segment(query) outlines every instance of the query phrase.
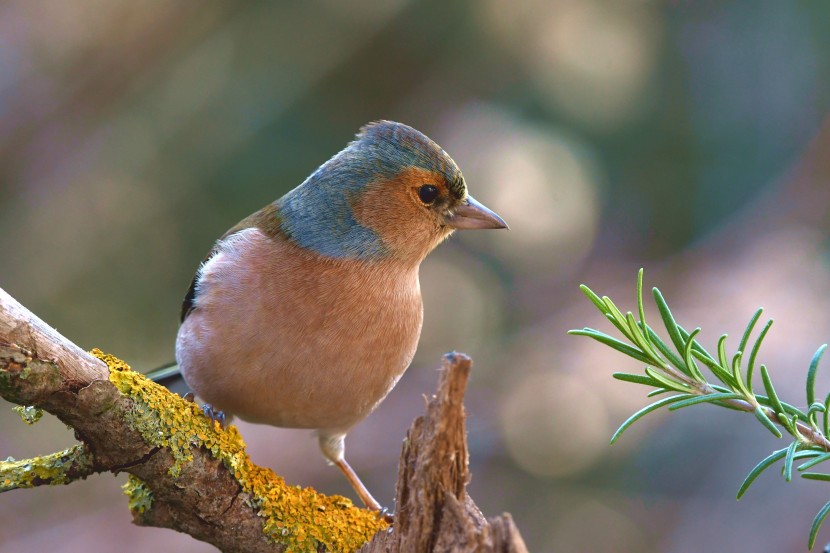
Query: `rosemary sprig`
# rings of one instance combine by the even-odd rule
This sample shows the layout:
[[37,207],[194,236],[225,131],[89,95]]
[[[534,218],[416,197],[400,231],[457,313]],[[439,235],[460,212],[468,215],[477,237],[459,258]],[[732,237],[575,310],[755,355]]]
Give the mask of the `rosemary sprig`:
[[[689,332],[677,323],[664,297],[657,288],[652,288],[652,294],[668,338],[665,342],[646,321],[643,300],[643,269],[639,270],[637,281],[637,314],[630,312],[623,314],[610,298],[599,296],[583,284],[579,288],[620,333],[623,341],[591,328],[571,330],[570,334],[588,337],[645,364],[644,374],[613,373],[615,379],[654,388],[648,395],[670,394],[636,412],[623,423],[611,438],[612,445],[629,426],[644,416],[663,407],[671,411],[701,404],[710,404],[752,413],[765,428],[777,438],[782,438],[786,432],[792,440],[788,446],[775,451],[752,469],[738,490],[737,499],[741,499],[749,487],[762,472],[782,460],[785,481],[790,481],[795,470],[803,479],[830,481],[830,474],[811,472],[805,470],[830,460],[830,431],[830,392],[822,400],[816,400],[815,379],[819,363],[827,345],[823,345],[817,350],[808,369],[806,385],[807,409],[803,410],[781,400],[772,383],[769,370],[764,364],[757,364],[760,348],[773,322],[769,319],[752,342],[753,332],[763,313],[761,307],[753,314],[742,336],[737,349],[731,356],[727,354],[725,333],[718,339],[716,354],[711,354],[696,340],[701,328]],[[808,543],[811,550],[822,523],[830,512],[830,501],[821,508],[812,523]],[[702,366],[714,377],[707,380],[702,371]],[[763,387],[761,393],[757,392],[758,373]],[[796,459],[807,461],[795,466]]]

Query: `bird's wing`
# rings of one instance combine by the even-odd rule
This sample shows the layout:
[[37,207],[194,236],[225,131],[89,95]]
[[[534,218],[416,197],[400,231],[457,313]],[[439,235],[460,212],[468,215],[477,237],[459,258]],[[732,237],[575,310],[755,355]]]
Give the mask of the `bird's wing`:
[[[192,280],[184,298],[182,304],[180,322],[184,322],[188,315],[192,312],[195,307],[196,287],[196,283],[198,276],[198,270]],[[211,250],[211,253],[206,257],[202,263],[206,262],[213,254],[215,250]]]
[[[244,219],[221,236],[201,262],[200,268],[217,253],[219,244],[228,237],[244,229],[255,227],[263,231],[266,235],[274,237],[283,235],[281,228],[281,221],[275,201]],[[200,272],[198,269],[191,282],[183,301],[180,322],[184,322],[187,317],[196,307],[197,285]]]
[[219,242],[238,230],[234,227],[223,235],[214,245],[209,252],[204,258],[200,264],[190,284],[182,303],[180,322],[184,322],[187,317],[195,308],[196,292],[197,284],[202,266],[206,263],[217,253]]

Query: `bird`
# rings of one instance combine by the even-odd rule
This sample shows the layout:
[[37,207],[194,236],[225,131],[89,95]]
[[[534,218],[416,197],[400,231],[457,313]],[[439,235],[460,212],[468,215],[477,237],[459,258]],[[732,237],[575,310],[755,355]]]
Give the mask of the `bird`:
[[384,511],[345,458],[345,438],[350,429],[367,417],[390,392],[413,360],[424,319],[418,267],[427,255],[457,229],[507,229],[504,219],[469,195],[463,175],[451,157],[427,136],[405,124],[383,120],[364,125],[349,144],[288,193],[242,220],[219,239],[202,262],[184,298],[175,349],[177,368],[187,385],[206,405],[206,412],[278,427],[314,429],[324,458],[339,468],[367,508]]

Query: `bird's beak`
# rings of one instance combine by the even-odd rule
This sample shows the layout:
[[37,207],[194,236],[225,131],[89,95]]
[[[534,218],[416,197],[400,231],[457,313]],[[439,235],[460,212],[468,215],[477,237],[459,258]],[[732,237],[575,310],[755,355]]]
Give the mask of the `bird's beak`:
[[468,195],[464,202],[453,209],[452,213],[447,216],[445,220],[448,226],[455,229],[504,229],[508,228],[507,223],[497,214],[476,200],[471,196]]

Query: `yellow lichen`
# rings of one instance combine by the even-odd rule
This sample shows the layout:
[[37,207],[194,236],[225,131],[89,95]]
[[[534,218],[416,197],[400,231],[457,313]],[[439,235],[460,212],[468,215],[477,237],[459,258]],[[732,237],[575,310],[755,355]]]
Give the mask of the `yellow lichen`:
[[22,488],[29,488],[43,484],[58,485],[69,483],[71,479],[68,473],[71,469],[82,475],[91,463],[85,448],[81,443],[67,449],[51,454],[18,461],[8,457],[5,461],[0,461],[0,492]]
[[129,506],[130,510],[142,514],[152,506],[153,497],[152,492],[143,481],[133,475],[128,475],[128,481],[122,487],[123,493],[129,497]]
[[[225,428],[207,418],[195,403],[183,399],[131,369],[126,363],[115,357],[95,349],[91,353],[106,363],[110,370],[110,381],[124,394],[133,400],[128,422],[151,444],[168,449],[176,460],[170,470],[171,476],[179,476],[183,467],[192,460],[192,452],[197,448],[204,448],[227,466],[244,491],[251,496],[251,503],[263,520],[263,530],[270,539],[285,545],[288,552],[316,551],[318,544],[324,544],[329,551],[355,551],[379,531],[389,526],[376,512],[356,507],[346,497],[322,495],[313,489],[289,485],[271,470],[255,465],[246,454],[244,441],[234,425]],[[124,486],[133,507],[135,499],[142,499],[143,508],[150,508],[150,491],[139,481]]]

